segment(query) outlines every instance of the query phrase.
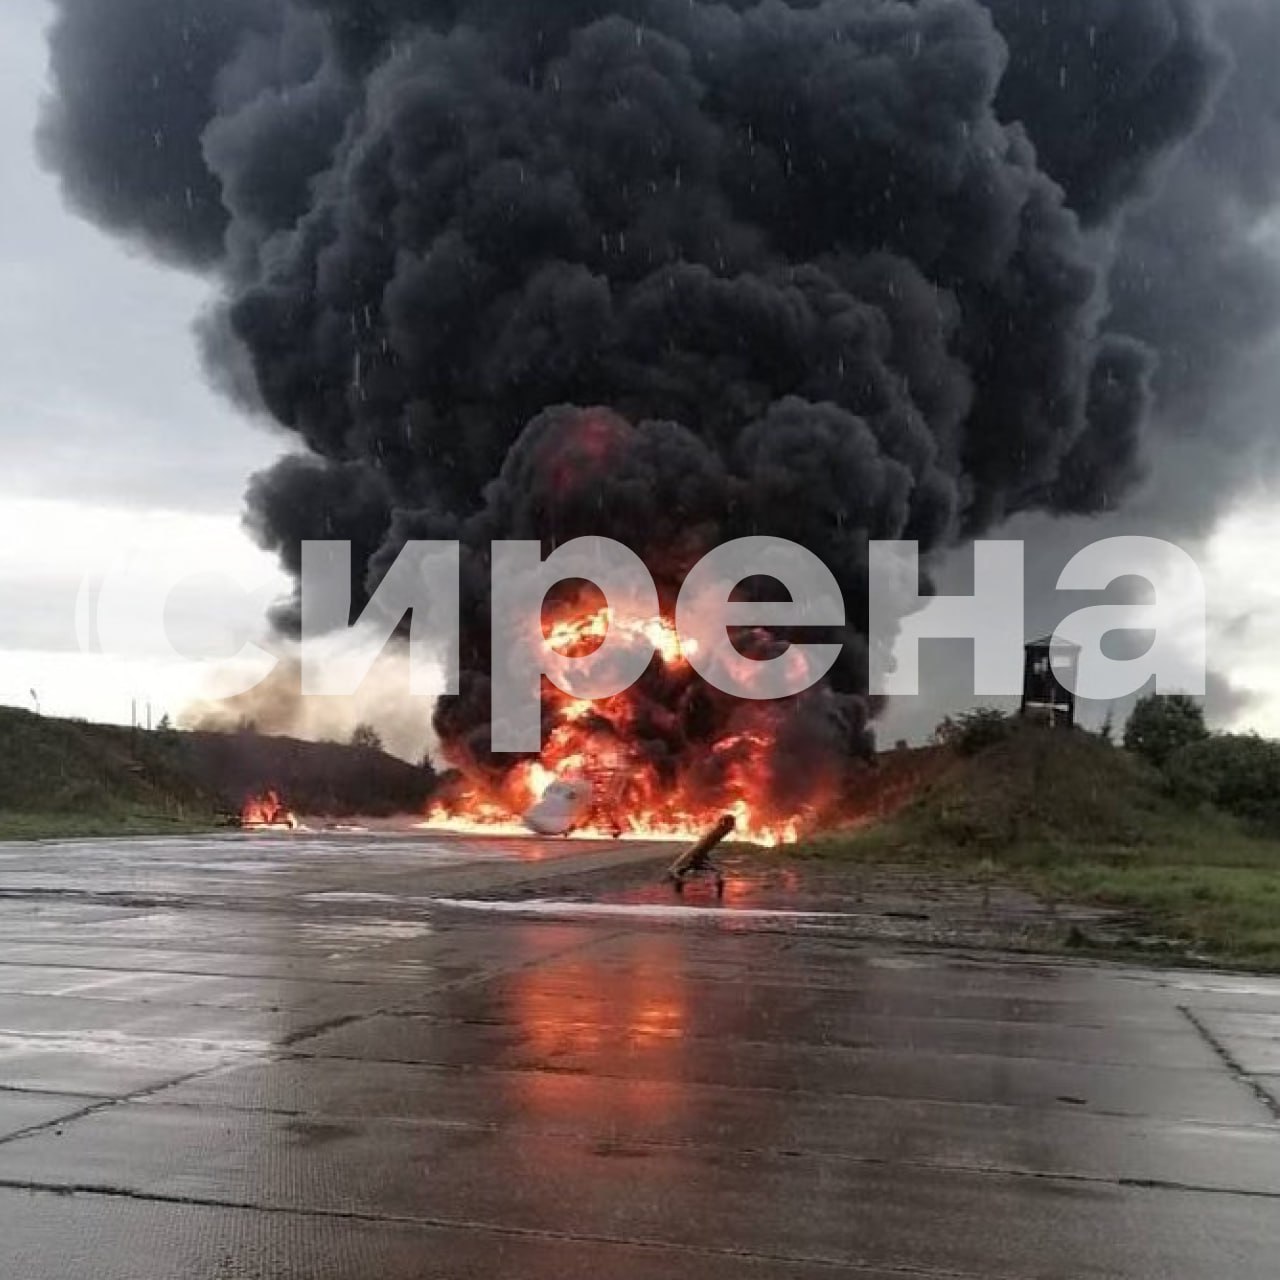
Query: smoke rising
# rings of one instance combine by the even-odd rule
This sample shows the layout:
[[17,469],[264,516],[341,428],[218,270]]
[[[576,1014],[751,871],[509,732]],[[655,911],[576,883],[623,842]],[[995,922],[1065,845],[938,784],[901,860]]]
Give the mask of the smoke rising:
[[[348,743],[362,726],[375,726],[385,751],[415,765],[423,760],[429,747],[435,746],[418,710],[403,696],[409,678],[407,654],[393,646],[385,652],[357,693],[348,697],[302,697],[301,661],[292,654],[284,653],[269,676],[247,694],[190,703],[179,718],[184,729],[227,733],[245,731],[265,736]],[[264,772],[251,781],[260,786],[272,775]]]
[[[556,0],[117,0],[60,0],[51,39],[55,85],[40,143],[77,209],[216,281],[219,299],[204,332],[213,374],[294,434],[307,451],[252,481],[250,526],[294,570],[302,538],[352,538],[365,596],[408,537],[460,537],[467,546],[463,696],[439,710],[442,735],[483,756],[487,707],[486,550],[491,538],[612,535],[642,552],[666,591],[707,547],[741,534],[780,534],[812,548],[834,570],[852,605],[846,655],[821,700],[819,738],[866,742],[864,591],[867,538],[912,538],[936,552],[1026,512],[1091,514],[1114,509],[1143,477],[1145,426],[1168,432],[1193,393],[1209,398],[1276,310],[1275,272],[1250,272],[1252,216],[1275,195],[1236,136],[1262,117],[1275,155],[1274,77],[1258,61],[1277,24],[1262,5],[1191,0],[917,0],[731,0]],[[670,751],[723,731],[727,708],[708,715],[655,689],[652,749]],[[1219,300],[1223,269],[1244,278],[1242,296]]]

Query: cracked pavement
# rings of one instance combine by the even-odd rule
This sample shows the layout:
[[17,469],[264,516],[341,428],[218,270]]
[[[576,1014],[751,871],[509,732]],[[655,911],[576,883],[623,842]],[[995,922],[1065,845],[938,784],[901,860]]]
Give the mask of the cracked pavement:
[[[669,848],[463,840],[420,833],[413,836],[264,836],[0,846],[0,1275],[22,1280],[199,1280],[212,1278],[659,1277],[1207,1277],[1274,1279],[1280,1244],[1280,982],[1207,972],[1142,970],[873,936],[866,894],[844,916],[838,888],[824,882],[819,913],[799,871],[771,879],[767,905],[731,888],[724,911],[666,909],[660,893],[609,892],[610,876],[645,884]],[[914,914],[897,885],[887,914],[900,921]],[[493,909],[495,898],[522,902],[520,914]]]

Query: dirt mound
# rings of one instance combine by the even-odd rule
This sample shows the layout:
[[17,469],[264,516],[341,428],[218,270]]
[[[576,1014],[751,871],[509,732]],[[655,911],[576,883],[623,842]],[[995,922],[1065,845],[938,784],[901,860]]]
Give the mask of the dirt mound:
[[935,775],[902,810],[897,824],[904,838],[967,850],[1040,847],[1044,849],[1129,848],[1162,842],[1187,816],[1166,794],[1159,774],[1131,755],[1086,732],[1055,730],[1014,722],[1000,740],[968,757],[951,752],[943,762],[934,761]]

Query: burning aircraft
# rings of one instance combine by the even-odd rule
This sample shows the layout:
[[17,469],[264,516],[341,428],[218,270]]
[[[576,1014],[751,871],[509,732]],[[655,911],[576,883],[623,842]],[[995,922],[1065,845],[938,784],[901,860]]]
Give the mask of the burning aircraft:
[[[489,770],[455,743],[444,743],[449,759],[459,770],[432,811],[432,824],[457,830],[497,830],[519,822],[540,833],[691,839],[726,812],[732,812],[743,837],[766,845],[795,841],[806,816],[815,820],[834,791],[835,771],[815,767],[802,785],[791,784],[779,803],[779,744],[804,723],[805,701],[782,704],[744,702],[712,689],[693,671],[669,618],[628,616],[578,599],[561,604],[560,615],[535,641],[571,658],[589,652],[612,630],[656,651],[649,669],[634,688],[603,701],[579,701],[548,684],[544,693],[545,746],[539,755]],[[764,634],[756,637],[758,652],[777,642]],[[688,739],[695,725],[703,739],[693,750]]]

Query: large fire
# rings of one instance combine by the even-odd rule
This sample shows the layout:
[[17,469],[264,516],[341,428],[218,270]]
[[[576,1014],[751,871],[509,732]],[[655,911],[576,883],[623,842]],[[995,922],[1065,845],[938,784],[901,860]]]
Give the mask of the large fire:
[[[593,703],[572,698],[548,683],[544,699],[545,745],[539,758],[522,760],[497,776],[466,767],[427,817],[428,827],[452,831],[508,835],[529,834],[524,818],[556,784],[570,784],[581,798],[580,813],[567,834],[585,838],[625,836],[649,839],[692,840],[727,813],[735,818],[738,838],[769,846],[796,842],[812,814],[779,811],[769,798],[778,724],[787,713],[784,706],[765,703],[743,704],[738,730],[673,758],[648,757],[637,745],[644,735],[639,716],[655,716],[653,702],[634,689]],[[663,687],[685,690],[697,681],[674,625],[665,617],[635,617],[599,605],[581,608],[543,627],[542,642],[566,657],[589,655],[613,631],[653,647]]]

